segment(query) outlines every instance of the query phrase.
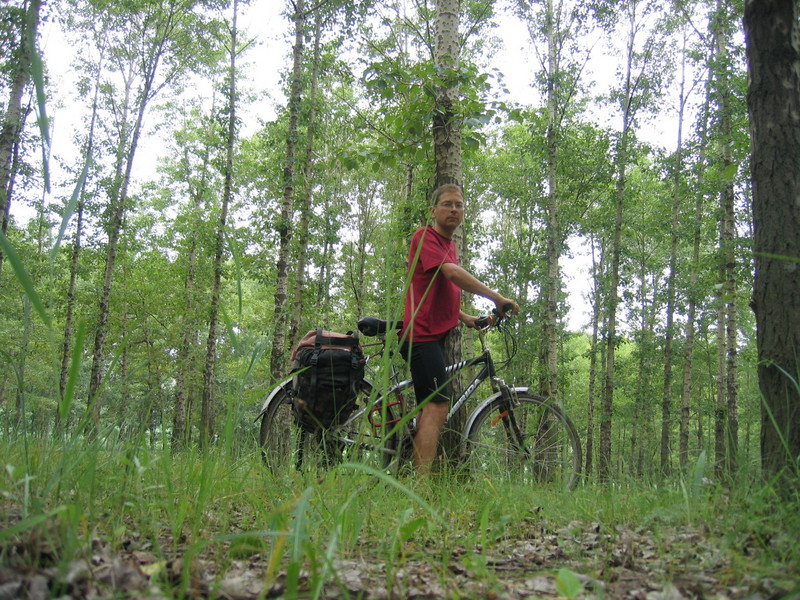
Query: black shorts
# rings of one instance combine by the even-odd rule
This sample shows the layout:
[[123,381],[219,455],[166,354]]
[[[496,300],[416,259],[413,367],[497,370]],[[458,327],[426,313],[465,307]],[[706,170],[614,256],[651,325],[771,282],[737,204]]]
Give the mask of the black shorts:
[[444,338],[438,341],[418,342],[410,343],[405,342],[401,345],[400,352],[405,360],[409,361],[409,345],[411,349],[410,356],[410,369],[414,384],[415,393],[418,404],[427,398],[432,402],[439,403],[450,402],[450,397],[444,352],[445,345]]

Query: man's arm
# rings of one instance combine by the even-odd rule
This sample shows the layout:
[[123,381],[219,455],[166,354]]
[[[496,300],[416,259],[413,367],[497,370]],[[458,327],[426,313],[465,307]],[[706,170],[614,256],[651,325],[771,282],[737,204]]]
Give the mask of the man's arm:
[[502,295],[492,290],[459,265],[452,263],[445,263],[441,265],[441,273],[450,281],[466,292],[477,294],[494,302],[498,311],[501,315],[505,316],[504,307],[509,304],[513,305],[511,313],[516,314],[520,311],[519,305],[514,300],[503,297]]

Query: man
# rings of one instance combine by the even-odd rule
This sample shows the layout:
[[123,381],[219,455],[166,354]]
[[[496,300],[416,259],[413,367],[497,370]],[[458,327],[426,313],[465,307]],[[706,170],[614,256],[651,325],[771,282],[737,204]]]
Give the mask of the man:
[[415,469],[420,473],[428,473],[436,456],[440,434],[449,409],[449,388],[445,372],[444,341],[448,333],[460,323],[473,328],[478,317],[468,315],[461,310],[461,291],[477,294],[494,302],[499,312],[505,316],[504,308],[510,305],[513,314],[520,312],[518,304],[487,287],[459,265],[453,235],[464,219],[464,200],[461,187],[455,184],[444,184],[432,193],[432,209],[433,225],[421,228],[415,232],[410,247],[408,263],[411,279],[406,295],[404,325],[400,333],[402,343],[401,352],[405,359],[409,360],[418,404],[422,402],[422,410],[417,421],[417,429],[413,444],[413,457]]

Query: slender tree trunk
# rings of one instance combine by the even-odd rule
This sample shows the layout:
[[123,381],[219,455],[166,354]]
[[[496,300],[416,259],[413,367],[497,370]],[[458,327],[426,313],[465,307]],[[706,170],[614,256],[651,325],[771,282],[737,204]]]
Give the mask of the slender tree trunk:
[[[436,186],[451,183],[463,184],[463,178],[461,148],[461,125],[454,108],[459,98],[458,82],[445,80],[437,92],[436,105],[433,116],[433,135],[436,177]],[[460,0],[437,0],[435,25],[434,58],[437,68],[443,71],[457,68],[460,61],[460,50],[458,33]],[[449,421],[449,428],[443,432],[442,446],[446,456],[457,461],[458,435],[464,423],[465,415],[461,414],[457,419]],[[445,360],[450,364],[461,361],[461,344],[462,338],[460,329],[456,328],[448,334],[445,344]],[[454,237],[459,256],[463,258],[465,242],[463,228],[459,228]],[[450,380],[450,391],[453,398],[458,397],[462,388],[462,382],[458,376]]]
[[660,459],[662,475],[669,475],[671,470],[670,459],[671,455],[670,440],[672,413],[673,363],[673,351],[672,342],[675,335],[674,316],[675,308],[678,242],[681,236],[680,228],[683,198],[683,145],[682,134],[686,99],[685,94],[686,37],[684,34],[681,68],[681,76],[679,85],[677,135],[674,169],[672,183],[672,208],[670,234],[670,249],[667,282],[666,324],[665,329],[663,382],[661,422]]
[[592,296],[592,332],[590,344],[590,358],[588,388],[587,424],[586,441],[586,459],[585,474],[588,479],[593,473],[595,418],[595,398],[597,387],[598,355],[600,351],[599,336],[599,325],[602,311],[601,288],[600,282],[602,277],[603,267],[602,253],[598,264],[595,254],[595,242],[593,236],[590,240],[592,259],[592,279],[593,283]]
[[311,79],[308,97],[309,103],[306,142],[306,148],[303,173],[303,183],[300,193],[300,214],[297,227],[297,252],[296,259],[292,317],[289,329],[289,347],[294,348],[299,340],[302,314],[302,296],[305,285],[305,272],[308,250],[309,229],[313,192],[314,166],[314,147],[317,124],[317,97],[320,63],[321,39],[323,27],[321,10],[316,12],[314,27],[315,28]]
[[236,133],[236,77],[237,37],[238,33],[237,26],[238,0],[233,0],[232,5],[233,16],[231,29],[228,101],[228,125],[226,135],[226,154],[222,202],[215,243],[214,271],[212,284],[209,319],[209,331],[207,340],[200,422],[200,443],[202,448],[208,448],[213,441],[216,431],[216,413],[215,409],[216,393],[216,351],[222,276],[225,247],[224,240],[228,214],[228,208],[232,198],[233,180],[233,163]]
[[617,315],[621,241],[622,219],[625,191],[625,159],[623,159],[627,124],[624,124],[621,146],[618,150],[618,171],[615,195],[615,212],[611,252],[610,276],[606,306],[606,365],[600,422],[599,468],[599,476],[602,481],[609,480],[611,473],[611,452],[613,401],[615,381],[615,366],[617,331]]
[[[6,230],[11,200],[10,188],[13,177],[13,167],[15,148],[17,148],[27,112],[22,110],[22,100],[26,87],[30,81],[32,58],[31,52],[35,50],[35,43],[39,22],[41,0],[29,0],[27,12],[23,20],[17,59],[9,90],[9,96],[0,130],[0,221],[4,234]],[[0,276],[5,256],[0,250]]]
[[[717,337],[720,348],[718,380],[718,396],[715,433],[722,438],[716,440],[715,449],[718,471],[734,471],[736,467],[738,429],[737,406],[738,384],[737,370],[736,279],[734,191],[733,177],[728,175],[719,192],[720,208],[719,238],[720,256],[720,283],[718,325],[720,332]],[[716,13],[712,22],[716,53],[719,66],[716,77],[718,101],[718,133],[722,173],[728,173],[735,168],[730,143],[732,136],[731,107],[731,86],[729,72],[727,47],[729,35],[730,8],[725,0],[717,0]]]
[[190,196],[192,201],[191,224],[192,231],[189,236],[189,246],[187,258],[187,268],[184,286],[185,298],[185,312],[181,342],[178,350],[176,374],[175,399],[171,447],[174,452],[187,446],[191,437],[189,422],[192,412],[192,400],[198,389],[195,373],[195,362],[193,358],[193,349],[198,346],[199,331],[197,327],[195,314],[198,308],[196,297],[197,289],[197,261],[198,255],[196,233],[202,213],[203,199],[207,191],[207,181],[210,157],[210,148],[207,140],[203,147],[203,158],[199,183],[195,187],[190,183]]
[[[83,200],[79,200],[77,207],[76,223],[70,265],[70,279],[67,292],[67,306],[62,347],[62,355],[59,385],[60,400],[64,403],[67,385],[72,345],[72,333],[74,316],[76,283],[81,247],[81,239],[83,224]],[[57,408],[55,415],[56,429],[67,426],[67,423],[60,423],[61,408]],[[68,414],[63,415],[68,418]]]
[[[75,236],[73,243],[70,267],[70,279],[67,292],[67,309],[65,319],[59,387],[61,402],[64,402],[67,383],[72,345],[72,334],[74,315],[76,286],[79,262],[81,251],[81,238],[83,226],[84,197],[87,180],[83,180],[81,189],[77,191],[78,197],[75,231]],[[87,175],[94,162],[94,137],[98,108],[98,100],[100,84],[100,75],[102,71],[102,49],[101,55],[95,75],[95,82],[90,124],[83,155],[84,171]],[[56,430],[69,424],[60,422],[61,408],[56,410]]]
[[639,319],[638,357],[633,420],[631,424],[631,445],[630,468],[639,478],[643,474],[642,451],[646,439],[644,432],[647,425],[646,407],[650,402],[647,384],[649,380],[648,365],[649,355],[651,351],[651,343],[647,313],[646,272],[644,260],[641,261],[639,277],[640,283],[637,293],[640,313]]
[[631,130],[637,110],[641,107],[642,99],[637,95],[648,61],[649,53],[638,59],[640,72],[634,75],[635,44],[639,26],[637,19],[638,2],[634,0],[625,7],[629,30],[626,42],[626,62],[620,94],[620,105],[622,116],[622,124],[615,156],[616,185],[614,194],[615,208],[610,254],[609,279],[605,318],[607,323],[606,338],[606,372],[603,393],[600,429],[599,476],[602,481],[610,478],[613,404],[615,381],[617,330],[617,312],[619,301],[620,267],[622,252],[622,236],[623,210],[627,193],[627,171],[630,158]]
[[[684,352],[681,406],[679,458],[681,469],[685,472],[688,467],[689,455],[690,422],[691,404],[693,389],[693,375],[697,317],[697,309],[700,297],[699,278],[702,268],[700,252],[703,239],[704,193],[695,192],[694,224],[690,278],[687,294],[688,305]],[[698,160],[698,182],[704,180],[706,150],[708,145],[708,126],[711,97],[711,68],[706,81],[705,99],[698,124],[700,153]],[[712,44],[709,53],[712,59],[716,51]],[[698,414],[698,431],[702,432],[702,424]],[[700,440],[697,446],[703,451],[703,446]]]
[[99,428],[101,405],[99,394],[104,375],[106,355],[105,343],[108,332],[111,293],[118,245],[126,208],[128,183],[132,169],[133,159],[138,141],[144,106],[140,104],[139,113],[127,156],[127,166],[124,175],[120,172],[124,161],[124,138],[121,138],[118,154],[118,164],[117,173],[109,204],[111,209],[111,220],[108,227],[109,235],[99,308],[99,314],[95,338],[90,379],[88,407],[90,418],[86,426],[91,434]]
[[685,471],[688,467],[689,453],[689,431],[691,402],[693,387],[693,377],[695,334],[695,328],[697,316],[697,290],[700,268],[700,247],[702,238],[703,194],[696,194],[694,227],[690,278],[689,285],[687,319],[684,346],[684,353],[679,440],[679,461],[681,470]]
[[800,117],[800,28],[796,3],[790,0],[745,0],[745,28],[749,74],[748,105],[752,143],[751,169],[753,184],[755,279],[753,301],[757,330],[759,388],[763,394],[761,444],[762,467],[768,476],[785,476],[787,496],[795,498],[799,473],[797,458],[800,454],[800,312],[800,238],[797,234],[800,229]]
[[284,190],[280,216],[277,226],[279,244],[274,302],[274,329],[270,365],[271,374],[275,381],[280,381],[285,375],[287,371],[285,356],[288,324],[287,313],[289,262],[293,233],[293,219],[296,196],[295,177],[299,114],[302,95],[302,60],[304,48],[305,28],[305,0],[295,0],[294,5],[294,14],[295,42],[293,48],[293,65],[291,77],[291,88],[288,103],[289,122],[286,137],[286,152],[283,171],[283,182]]
[[[108,241],[97,325],[95,336],[89,387],[88,412],[90,417],[86,424],[89,433],[96,432],[100,422],[101,400],[99,394],[104,375],[106,356],[106,342],[110,309],[110,301],[119,240],[128,202],[128,190],[139,140],[141,136],[145,112],[155,90],[155,80],[171,29],[167,25],[148,49],[145,62],[135,67],[142,67],[143,83],[137,94],[136,117],[135,123],[129,138],[126,126],[128,110],[131,102],[131,85],[133,77],[130,73],[125,74],[126,80],[125,98],[121,120],[122,124],[117,152],[117,163],[113,186],[111,191],[109,205],[111,216],[107,229],[108,233]],[[172,22],[173,12],[166,15],[166,23]],[[168,11],[174,11],[175,7],[171,4]]]
[[562,236],[559,215],[557,165],[558,154],[557,133],[558,128],[557,107],[558,79],[560,75],[557,58],[558,44],[553,4],[552,0],[546,0],[546,21],[548,56],[547,95],[547,129],[546,133],[547,155],[547,216],[546,251],[547,270],[546,289],[546,312],[544,326],[546,345],[545,362],[547,374],[546,388],[548,396],[554,400],[558,399],[558,353],[559,349],[558,330],[558,297],[561,282],[559,261],[561,252],[561,242]]

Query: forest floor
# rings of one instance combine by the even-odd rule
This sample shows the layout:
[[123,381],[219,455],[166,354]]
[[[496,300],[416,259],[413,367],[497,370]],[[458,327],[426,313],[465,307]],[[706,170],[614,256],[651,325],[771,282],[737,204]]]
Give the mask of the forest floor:
[[[134,533],[113,544],[95,537],[84,557],[56,565],[58,524],[44,528],[6,539],[0,548],[0,600],[64,598],[222,598],[239,600],[277,597],[390,599],[489,598],[595,598],[665,600],[688,598],[745,599],[751,600],[800,599],[800,557],[795,555],[797,532],[756,533],[745,523],[739,528],[719,530],[706,523],[690,527],[684,523],[652,522],[637,527],[615,526],[611,529],[598,522],[575,522],[560,527],[538,512],[486,541],[488,548],[472,543],[475,538],[451,532],[446,556],[439,545],[416,541],[410,534],[390,561],[374,541],[359,542],[345,553],[333,552],[327,561],[320,556],[311,576],[308,561],[297,569],[273,563],[268,555],[233,540],[199,552],[164,538],[161,548],[176,548],[171,558],[155,551],[145,537]],[[7,504],[0,522],[7,532],[21,520]],[[460,536],[469,541],[469,545],[459,544]],[[191,554],[189,567],[184,561]]]
[[648,483],[633,479],[601,484],[586,482],[571,490],[514,479],[497,480],[455,472],[422,479],[410,474],[394,477],[361,463],[347,462],[325,472],[272,472],[264,468],[259,451],[235,446],[204,453],[194,450],[174,454],[167,446],[86,441],[78,436],[64,443],[44,438],[0,438],[0,600],[225,599],[302,598],[384,600],[443,599],[604,598],[626,600],[676,600],[692,598],[727,600],[800,600],[800,490],[791,485],[776,490],[756,471],[741,471],[721,485],[705,478],[712,470],[702,454],[690,470]]

